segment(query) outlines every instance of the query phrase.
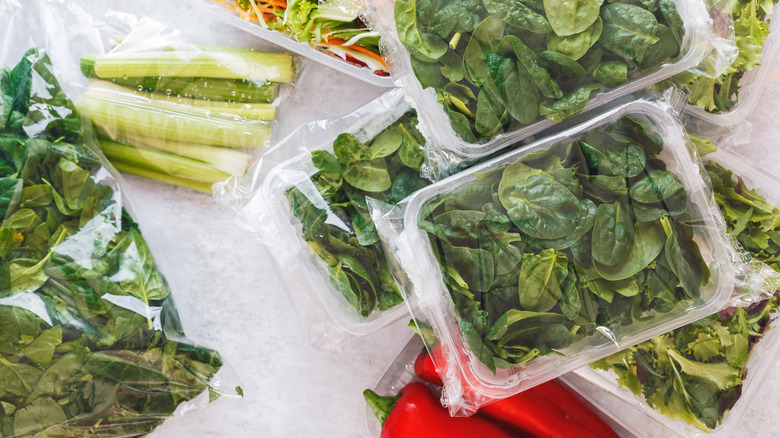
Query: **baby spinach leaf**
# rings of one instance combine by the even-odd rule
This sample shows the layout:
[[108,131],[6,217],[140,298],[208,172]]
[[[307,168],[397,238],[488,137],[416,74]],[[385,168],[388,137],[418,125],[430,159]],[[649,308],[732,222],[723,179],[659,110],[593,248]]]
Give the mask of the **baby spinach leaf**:
[[493,16],[487,16],[478,26],[472,34],[464,54],[463,60],[468,76],[473,84],[479,87],[489,79],[489,75],[487,61],[488,55],[497,53],[499,44],[503,40],[505,25],[503,21]]
[[642,65],[660,39],[656,35],[659,23],[653,13],[638,6],[622,3],[612,3],[605,6],[602,12],[604,23],[603,35],[600,42],[607,50],[611,51],[626,60]]
[[668,171],[656,170],[655,169],[650,171],[643,177],[630,186],[629,191],[629,196],[634,200],[642,203],[649,204],[656,203],[664,201],[680,191],[684,189],[684,185],[676,175]]
[[611,61],[608,61],[598,64],[598,66],[592,74],[593,78],[602,85],[609,88],[614,88],[628,82],[628,66],[625,62],[615,60]]
[[448,48],[447,43],[428,32],[425,27],[425,23],[419,23],[418,18],[417,4],[416,0],[410,0],[406,1],[400,0],[394,3],[394,12],[397,34],[402,43],[409,49],[413,56],[422,61],[429,62],[433,62],[444,56]]
[[603,23],[600,17],[584,31],[568,36],[560,36],[554,33],[548,34],[546,44],[548,50],[555,51],[568,56],[575,60],[580,60],[600,38],[603,30]]
[[347,165],[343,174],[344,180],[355,188],[368,192],[381,192],[390,188],[392,184],[391,178],[385,161],[381,159],[374,159],[376,160],[361,161]]
[[568,95],[549,106],[542,103],[540,107],[539,114],[544,116],[556,122],[560,122],[569,119],[583,110],[590,98],[591,93],[601,88],[596,84],[591,84],[580,87]]
[[482,0],[488,13],[494,16],[501,17],[509,25],[535,33],[542,34],[550,32],[551,28],[545,16],[535,11],[521,0],[510,0],[506,1],[496,0]]
[[599,274],[606,279],[612,281],[618,281],[631,277],[641,271],[653,261],[664,248],[666,239],[663,228],[657,222],[643,222],[635,224],[634,242],[626,258],[616,265],[608,266],[594,261],[594,267]]
[[608,266],[613,266],[623,261],[633,247],[635,229],[631,218],[628,213],[624,211],[619,203],[605,204],[599,205],[596,215],[593,231],[592,255],[595,262]]
[[518,284],[519,284],[520,303],[524,309],[531,311],[545,312],[553,308],[562,297],[560,283],[567,276],[566,256],[551,249],[546,249],[540,253],[523,259],[520,269]]
[[594,23],[599,17],[600,10],[603,0],[562,1],[544,0],[544,8],[553,30],[557,36],[564,37],[580,33],[584,31]]
[[556,181],[547,174],[535,172],[520,162],[506,167],[499,188],[499,198],[512,222],[531,237],[547,239],[556,239],[567,235],[572,232],[580,215],[581,209],[579,201],[566,187]]

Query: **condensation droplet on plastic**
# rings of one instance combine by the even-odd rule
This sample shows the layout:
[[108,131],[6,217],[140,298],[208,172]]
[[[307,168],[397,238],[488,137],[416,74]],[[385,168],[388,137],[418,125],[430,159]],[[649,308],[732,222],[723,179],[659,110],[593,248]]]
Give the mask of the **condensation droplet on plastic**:
[[166,89],[165,92],[166,95],[169,96],[172,94],[172,90],[170,89]]

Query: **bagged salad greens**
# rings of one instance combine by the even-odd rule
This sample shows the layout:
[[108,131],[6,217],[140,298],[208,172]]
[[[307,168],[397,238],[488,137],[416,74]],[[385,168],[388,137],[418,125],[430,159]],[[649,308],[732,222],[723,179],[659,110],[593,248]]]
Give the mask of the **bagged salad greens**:
[[[728,68],[716,77],[687,71],[675,76],[669,80],[686,94],[691,105],[712,114],[727,113],[733,110],[739,100],[740,82],[744,75],[760,65],[767,51],[763,50],[770,33],[770,18],[778,0],[757,1],[753,0],[732,0],[709,10],[716,32],[725,33],[733,31],[738,55]],[[771,53],[768,59],[773,59],[777,49],[770,47]],[[755,94],[761,94],[759,89]],[[757,82],[761,87],[762,81]],[[718,8],[728,8],[723,10]]]
[[183,332],[169,288],[135,222],[125,209],[119,182],[90,144],[94,139],[56,79],[47,55],[31,48],[18,64],[4,67],[0,78],[0,322],[0,405],[0,435],[10,437],[35,436],[137,436],[151,432],[176,410],[177,406],[207,391],[212,401],[222,394],[214,375],[224,366],[218,352],[188,341]]

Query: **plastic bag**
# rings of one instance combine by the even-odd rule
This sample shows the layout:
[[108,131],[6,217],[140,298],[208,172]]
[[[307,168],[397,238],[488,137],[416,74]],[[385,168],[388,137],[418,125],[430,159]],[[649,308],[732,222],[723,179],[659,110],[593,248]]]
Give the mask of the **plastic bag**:
[[[638,101],[609,110],[585,123],[427,186],[391,209],[375,203],[373,217],[399,284],[404,291],[419,331],[434,335],[429,351],[439,350],[437,367],[446,386],[442,400],[454,415],[469,415],[489,400],[506,397],[653,336],[715,312],[728,303],[733,287],[733,274],[717,209],[686,145],[683,129],[669,105]],[[631,233],[635,247],[614,248],[607,243],[625,240],[610,236],[608,213],[636,232]],[[648,178],[666,188],[645,198],[642,193]],[[664,196],[663,209],[648,208],[657,194]],[[672,186],[661,182],[662,174],[676,181]],[[577,194],[587,193],[587,201],[577,201]]]
[[0,145],[0,259],[0,317],[4,322],[0,335],[0,357],[3,386],[0,434],[4,436],[134,436],[151,432],[185,402],[211,400],[237,392],[218,353],[188,339],[182,329],[171,291],[126,203],[123,183],[96,148],[93,133],[74,110],[74,105],[56,79],[58,72],[44,52],[34,48],[21,55],[19,49],[40,44],[28,32],[41,27],[28,5],[11,1],[0,5],[0,21],[12,36],[4,41],[1,62],[3,69],[0,91],[3,141]]
[[276,145],[258,161],[248,178],[230,180],[215,189],[217,202],[234,214],[242,225],[264,245],[275,264],[276,270],[309,332],[309,342],[317,348],[331,350],[357,337],[367,335],[408,316],[402,297],[392,277],[366,204],[368,198],[376,198],[395,203],[414,190],[431,183],[419,176],[424,142],[416,128],[416,116],[407,103],[402,89],[394,89],[342,119],[316,122],[305,125]]
[[300,69],[292,54],[256,40],[228,26],[169,26],[152,18],[119,12],[107,5],[93,6],[88,13],[76,13],[69,3],[52,1],[39,3],[43,19],[56,25],[71,16],[83,24],[84,32],[66,32],[67,45],[57,42],[67,63],[71,83],[80,88],[74,91],[79,97],[76,104],[80,112],[94,121],[104,154],[122,172],[211,193],[211,185],[235,175],[243,175],[251,164],[274,139],[277,115],[284,112],[283,106]]
[[[406,90],[421,118],[421,131],[440,155],[443,168],[490,154],[550,127],[581,112],[648,86],[698,65],[709,49],[708,15],[700,1],[661,1],[658,8],[654,2],[607,2],[586,6],[563,5],[546,12],[539,1],[533,5],[505,5],[501,2],[471,5],[453,1],[438,3],[399,0],[395,2],[369,2],[367,12],[367,23],[382,34],[385,55],[396,82]],[[623,51],[621,47],[627,38],[650,29],[661,29],[662,38],[647,38],[639,50]],[[583,13],[583,19],[567,28],[565,17]],[[633,30],[624,34],[621,26],[629,23]],[[624,15],[634,18],[617,26]],[[453,16],[470,17],[459,21],[447,19]]]

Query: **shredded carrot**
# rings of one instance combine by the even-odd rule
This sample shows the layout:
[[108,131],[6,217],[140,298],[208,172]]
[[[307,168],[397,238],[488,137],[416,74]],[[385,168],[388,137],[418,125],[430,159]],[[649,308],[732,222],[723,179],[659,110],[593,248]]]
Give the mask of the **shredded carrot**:
[[[380,62],[386,67],[386,64],[384,60],[381,55],[371,50],[361,46],[353,45],[345,46],[345,47],[370,56]],[[333,37],[321,42],[326,45],[338,46],[342,46],[346,41],[341,38],[337,37]]]

